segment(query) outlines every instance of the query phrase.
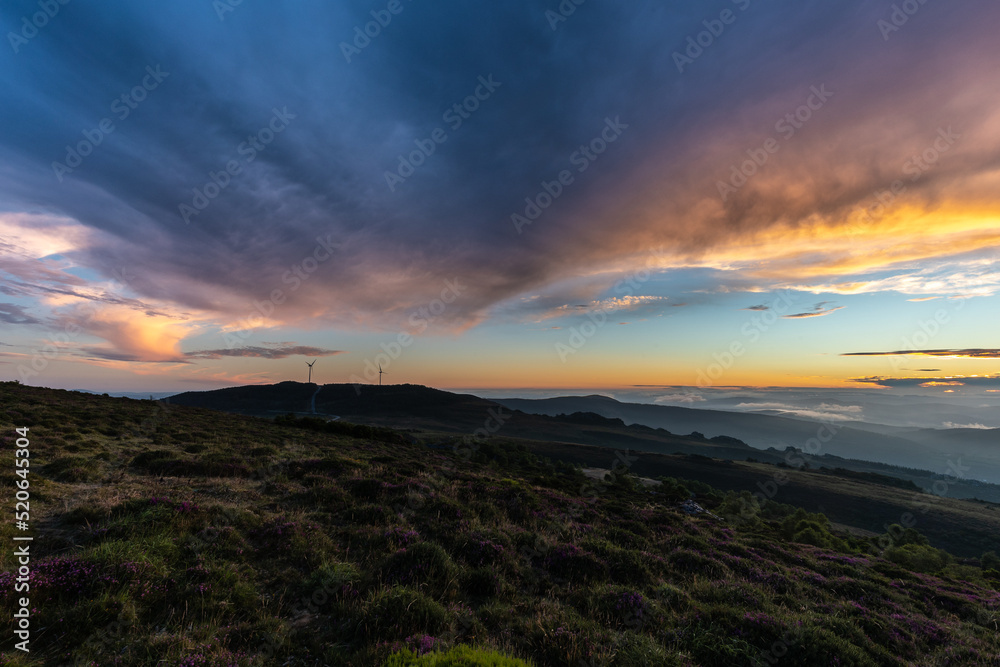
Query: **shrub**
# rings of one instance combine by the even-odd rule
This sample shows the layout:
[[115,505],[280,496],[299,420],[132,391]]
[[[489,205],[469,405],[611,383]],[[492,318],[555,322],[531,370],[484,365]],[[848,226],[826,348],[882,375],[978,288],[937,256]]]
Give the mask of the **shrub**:
[[435,592],[442,592],[458,581],[458,569],[447,553],[439,544],[427,542],[419,542],[410,547],[401,549],[386,559],[381,569],[383,575],[387,580],[406,585],[430,586]]
[[505,656],[495,651],[475,649],[465,646],[457,646],[444,653],[434,652],[419,656],[407,649],[392,656],[384,663],[384,667],[419,667],[423,666],[446,667],[532,667],[529,662]]
[[365,615],[362,621],[363,631],[372,639],[400,639],[421,633],[437,636],[446,628],[448,616],[446,609],[426,595],[414,589],[396,586],[379,592],[370,599],[364,611]]
[[817,547],[844,551],[848,551],[848,545],[844,540],[831,533],[829,519],[821,513],[813,514],[799,508],[782,520],[781,531],[785,538],[793,542],[812,545]]
[[951,557],[945,552],[932,547],[913,544],[909,544],[901,547],[890,547],[884,554],[885,558],[908,569],[919,572],[928,573],[939,572],[951,562]]

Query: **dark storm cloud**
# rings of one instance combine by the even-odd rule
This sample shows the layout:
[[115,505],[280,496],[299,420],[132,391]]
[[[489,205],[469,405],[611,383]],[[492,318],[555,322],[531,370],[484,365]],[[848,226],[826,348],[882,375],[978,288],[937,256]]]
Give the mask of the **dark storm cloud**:
[[129,352],[90,346],[83,346],[78,351],[73,353],[74,356],[89,360],[96,360],[130,362],[161,363],[181,364],[190,362],[174,357],[169,357],[157,358],[146,355],[129,353]]
[[266,347],[250,346],[230,349],[204,350],[186,353],[188,358],[218,359],[224,357],[251,357],[271,359],[281,359],[291,356],[298,355],[316,357],[324,357],[345,353],[342,351],[290,344],[283,344]]
[[[469,286],[438,320],[460,326],[474,323],[499,302],[659,244],[698,252],[736,234],[841,208],[869,195],[897,167],[899,150],[873,148],[865,172],[849,179],[826,168],[850,163],[847,149],[922,136],[926,124],[909,125],[875,143],[861,130],[827,150],[817,150],[819,138],[921,105],[928,77],[947,73],[947,58],[934,59],[926,44],[947,41],[968,54],[996,54],[985,16],[995,7],[929,5],[888,43],[875,25],[887,8],[859,2],[722,3],[695,7],[688,3],[584,4],[554,31],[544,13],[558,3],[536,0],[515,3],[403,2],[404,10],[347,63],[342,48],[381,6],[365,2],[241,3],[220,20],[210,2],[187,0],[165,4],[117,1],[67,4],[29,43],[3,54],[0,81],[19,101],[1,106],[0,189],[17,208],[65,215],[106,233],[100,241],[66,255],[109,276],[112,267],[128,266],[136,276],[129,286],[141,297],[235,317],[280,288],[289,300],[274,315],[284,321],[392,326],[439,295],[449,279]],[[778,111],[794,110],[813,86],[825,83],[836,91],[828,115],[813,122],[811,135],[786,151],[781,169],[812,180],[795,194],[771,189],[703,213],[732,161],[742,156],[755,132],[770,133]],[[629,127],[519,235],[509,219],[572,164],[579,147],[601,136],[615,122]],[[722,10],[747,5],[719,40],[679,74],[673,53]],[[446,138],[414,173],[390,190],[384,176],[440,129]],[[8,27],[38,8],[34,1],[16,0],[0,10]],[[924,181],[961,177],[979,168],[972,155]],[[478,108],[456,128],[444,114],[469,98]],[[76,165],[66,148],[82,141],[99,144]],[[961,86],[961,77],[941,78],[938,100]],[[982,114],[977,106],[952,116],[973,126]],[[317,265],[316,247],[339,246]]]

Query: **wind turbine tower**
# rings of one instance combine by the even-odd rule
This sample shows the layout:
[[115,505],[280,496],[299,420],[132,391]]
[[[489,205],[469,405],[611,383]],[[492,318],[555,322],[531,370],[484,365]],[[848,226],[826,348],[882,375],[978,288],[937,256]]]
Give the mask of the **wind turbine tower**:
[[308,383],[311,383],[311,375],[313,366],[318,360],[318,359],[311,362],[313,363],[306,362],[306,364],[309,368],[308,375]]
[[382,375],[385,373],[382,369],[380,363],[379,365],[379,386],[381,386],[382,382]]

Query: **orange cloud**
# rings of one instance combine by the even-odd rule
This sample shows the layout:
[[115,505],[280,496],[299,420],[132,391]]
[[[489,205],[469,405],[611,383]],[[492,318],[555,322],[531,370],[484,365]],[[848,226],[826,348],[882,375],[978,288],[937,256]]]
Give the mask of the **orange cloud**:
[[184,356],[180,349],[180,342],[188,332],[188,327],[172,318],[159,315],[137,316],[133,309],[117,306],[109,306],[95,309],[79,320],[78,324],[86,333],[106,340],[108,344],[83,348],[87,354],[107,360],[153,362],[184,362]]
[[840,356],[920,356],[954,358],[979,359],[991,359],[1000,358],[1000,349],[994,349],[975,348],[969,349],[908,350],[887,352],[869,352],[847,353]]

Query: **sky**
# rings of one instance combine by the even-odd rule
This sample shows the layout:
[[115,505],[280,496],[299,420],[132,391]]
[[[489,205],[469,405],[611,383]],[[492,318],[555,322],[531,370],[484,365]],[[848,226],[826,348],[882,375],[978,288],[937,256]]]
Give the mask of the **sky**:
[[999,393],[1000,88],[992,83],[1000,60],[999,5],[985,0],[645,2],[528,0],[500,3],[412,0],[321,2],[8,0],[0,9],[0,82],[8,97],[0,113],[0,376],[34,385],[100,390],[177,391],[305,379],[310,360],[316,382],[370,382],[405,383],[488,390],[659,387],[810,387],[983,396]]

